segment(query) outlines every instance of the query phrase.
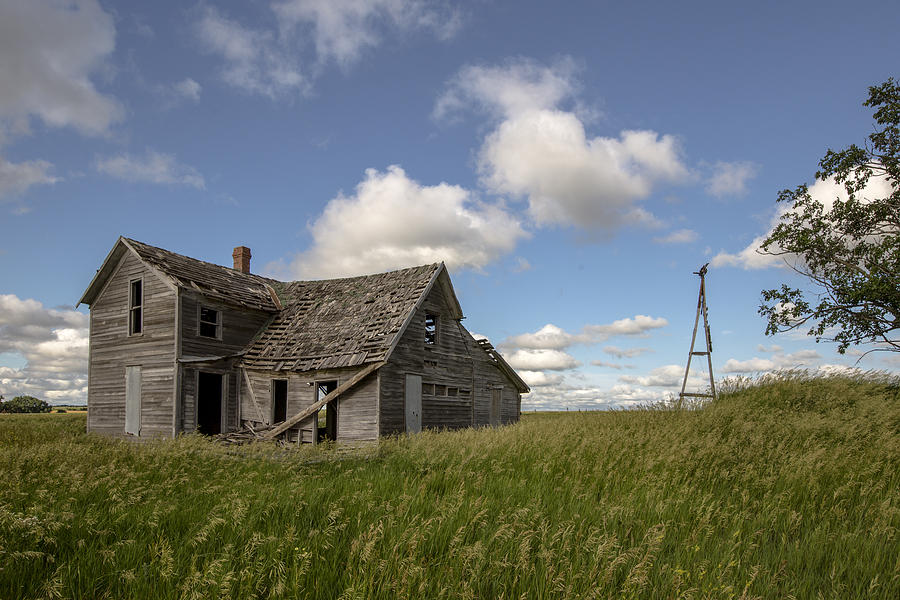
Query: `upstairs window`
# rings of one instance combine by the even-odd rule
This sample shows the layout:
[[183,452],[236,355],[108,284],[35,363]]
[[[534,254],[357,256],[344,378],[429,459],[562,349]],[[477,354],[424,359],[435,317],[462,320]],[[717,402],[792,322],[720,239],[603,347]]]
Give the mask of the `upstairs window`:
[[129,335],[136,335],[142,333],[142,309],[143,301],[142,280],[138,279],[130,282],[129,299]]
[[437,326],[438,316],[430,313],[426,313],[425,320],[425,325],[424,329],[425,333],[425,344],[429,345],[433,345],[437,343]]
[[199,318],[199,336],[204,337],[217,339],[221,339],[221,312],[217,310],[207,307],[201,307]]

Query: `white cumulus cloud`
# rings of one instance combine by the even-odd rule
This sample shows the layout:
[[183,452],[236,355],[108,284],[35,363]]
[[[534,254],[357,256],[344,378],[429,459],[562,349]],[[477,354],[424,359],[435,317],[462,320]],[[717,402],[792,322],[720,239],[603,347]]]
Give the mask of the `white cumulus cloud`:
[[293,92],[305,93],[308,89],[308,80],[302,72],[294,52],[280,41],[274,32],[262,29],[252,29],[223,15],[216,8],[206,7],[197,27],[200,42],[206,50],[221,57],[224,62],[222,77],[225,82],[244,91],[274,97]]
[[365,49],[375,47],[381,43],[383,32],[392,29],[401,31],[424,30],[434,34],[441,39],[447,39],[455,34],[461,23],[458,10],[444,4],[422,0],[285,0],[271,5],[278,18],[282,32],[311,38],[314,42],[318,61],[333,60],[341,64],[346,64],[358,59]]
[[508,338],[503,344],[504,346],[521,348],[538,349],[553,349],[555,350],[564,349],[574,344],[581,343],[589,343],[590,339],[587,335],[581,334],[572,334],[565,331],[557,326],[548,323],[536,332],[522,334]]
[[518,375],[532,388],[552,386],[559,386],[564,380],[563,375],[556,373],[547,373],[543,371],[517,370]]
[[[820,359],[821,355],[817,351],[810,349],[802,350],[785,355],[778,346],[773,346],[776,350],[770,350],[774,353],[771,358],[763,358],[755,357],[746,360],[728,359],[721,369],[721,373],[743,373],[766,372],[782,369],[809,367],[811,362]],[[767,348],[761,351],[769,351]]]
[[[740,267],[746,270],[752,270],[785,266],[785,258],[792,263],[799,261],[798,257],[791,255],[783,257],[760,253],[761,244],[768,237],[784,215],[794,209],[787,204],[778,206],[766,233],[756,237],[743,249],[735,253],[730,253],[722,251],[712,258],[711,265],[715,267],[728,266]],[[825,212],[830,211],[833,207],[835,199],[839,198],[845,201],[848,197],[843,185],[837,183],[830,177],[828,180],[818,180],[808,188],[811,196],[815,201],[822,205]],[[868,184],[857,196],[863,198],[884,198],[890,196],[893,191],[890,182],[883,177],[873,177]],[[773,246],[770,251],[778,251]]]
[[115,29],[113,19],[96,0],[70,0],[66,2],[5,0],[0,3],[0,110],[0,120],[11,123],[14,129],[27,130],[27,121],[34,116],[50,127],[72,127],[85,134],[96,135],[105,134],[111,125],[123,117],[123,108],[113,97],[99,93],[90,77],[101,69],[113,52],[115,45]]
[[650,348],[643,347],[623,349],[616,346],[608,345],[603,348],[604,352],[618,358],[632,358],[645,353],[655,352]]
[[172,90],[176,96],[196,102],[199,101],[202,88],[200,84],[191,78],[186,78],[172,85]]
[[605,361],[597,360],[592,360],[590,364],[595,366],[614,369],[619,370],[626,369],[631,369],[635,368],[635,365],[624,364],[620,363],[614,363]]
[[[548,323],[536,332],[527,333],[511,336],[502,342],[502,347],[513,349],[517,348],[562,350],[576,344],[594,344],[615,336],[646,336],[649,331],[667,326],[668,322],[665,318],[642,315],[620,319],[607,324],[593,324],[585,325],[579,333],[570,333],[555,325]],[[622,351],[612,346],[607,346],[609,353],[622,352],[634,356],[650,349],[635,349],[628,351]]]
[[589,325],[585,326],[585,332],[589,334],[598,340],[620,335],[635,336],[642,336],[647,335],[649,331],[667,326],[668,322],[665,318],[659,317],[653,317],[646,315],[637,315],[632,318],[623,318],[604,325]]
[[[673,365],[660,366],[652,370],[649,374],[642,376],[636,376],[624,375],[619,377],[619,381],[629,384],[635,384],[646,387],[680,387],[684,380],[685,367],[681,365]],[[704,371],[692,369],[688,381],[688,385],[691,389],[695,389],[704,385],[708,385],[708,374]]]
[[783,349],[781,346],[774,344],[768,347],[762,344],[758,344],[757,349],[760,352],[773,353],[777,352],[781,352]]
[[[444,183],[428,186],[409,178],[401,167],[395,165],[382,172],[370,168],[351,196],[340,195],[329,201],[322,214],[308,227],[313,239],[312,247],[296,256],[288,268],[290,276],[304,278],[350,276],[433,262],[443,261],[451,268],[467,267],[478,269],[513,250],[519,240],[528,236],[518,220],[501,205],[481,202],[463,187]],[[285,269],[274,264],[273,269]]]
[[205,181],[202,175],[193,167],[179,164],[174,155],[161,153],[148,149],[143,156],[136,156],[125,153],[117,156],[97,159],[95,166],[98,172],[129,182],[176,185],[184,185],[200,189],[205,189]]
[[70,309],[47,309],[39,301],[8,295],[0,295],[0,354],[10,353],[25,358],[25,365],[21,368],[0,366],[0,391],[7,399],[24,394],[32,395],[52,403],[71,402],[85,402],[87,390],[87,364],[89,329],[88,316]]
[[500,66],[478,65],[465,66],[447,82],[446,88],[435,104],[433,115],[438,120],[452,118],[455,114],[472,106],[493,116],[506,118],[534,110],[553,109],[572,96],[579,87],[576,77],[576,68],[573,59],[564,58],[549,66],[544,66],[536,61],[522,58],[508,61]]
[[710,195],[720,198],[732,196],[744,196],[747,192],[747,182],[756,175],[758,168],[754,163],[744,161],[734,162],[724,162],[720,161],[713,165],[713,172],[707,181],[706,190]]
[[680,183],[691,178],[676,137],[651,131],[623,130],[616,136],[591,136],[586,132],[584,120],[575,109],[565,110],[564,103],[574,103],[573,96],[578,87],[573,60],[566,58],[548,66],[526,59],[516,59],[497,66],[482,65],[466,66],[448,81],[445,92],[435,101],[434,116],[439,119],[451,117],[468,108],[487,113],[500,121],[497,127],[486,137],[478,155],[478,165],[483,185],[493,193],[525,199],[531,219],[541,226],[575,226],[595,234],[610,234],[625,225],[660,226],[659,220],[636,202],[648,197],[660,183]]
[[573,356],[560,350],[532,349],[522,349],[514,352],[506,357],[507,361],[513,368],[528,371],[532,371],[555,370],[555,371],[572,369],[581,365]]
[[27,161],[19,163],[10,163],[0,156],[0,201],[21,195],[32,186],[36,185],[56,183],[59,179],[51,174],[53,166],[48,162],[43,160]]
[[268,9],[256,25],[250,26],[226,15],[218,9],[207,5],[195,25],[202,48],[223,60],[222,77],[226,83],[247,92],[275,98],[287,95],[308,93],[327,63],[334,62],[345,67],[359,59],[366,50],[379,46],[387,34],[405,34],[415,31],[427,32],[442,40],[453,36],[461,24],[459,9],[447,4],[425,0],[284,0],[266,5]]
[[648,197],[658,181],[679,181],[687,178],[688,172],[681,160],[679,147],[674,137],[649,131],[624,131],[617,137],[587,137],[583,123],[572,113],[554,110],[534,110],[508,119],[486,138],[479,156],[479,166],[484,183],[492,192],[526,198],[530,215],[538,225],[571,225],[593,230],[611,232],[625,225],[658,225],[657,219],[636,205],[636,201]]
[[692,243],[698,239],[698,235],[696,231],[689,229],[682,229],[671,232],[665,236],[655,237],[652,241],[662,244],[675,244]]
[[776,368],[776,364],[774,360],[762,358],[755,357],[742,361],[732,358],[727,361],[720,370],[724,373],[745,373],[772,370]]

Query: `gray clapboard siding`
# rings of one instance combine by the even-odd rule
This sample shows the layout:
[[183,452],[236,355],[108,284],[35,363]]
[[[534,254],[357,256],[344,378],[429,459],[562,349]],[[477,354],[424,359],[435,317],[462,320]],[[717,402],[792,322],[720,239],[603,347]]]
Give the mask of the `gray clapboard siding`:
[[[385,367],[381,368],[381,424],[380,431],[383,436],[405,431],[404,402],[406,373],[421,374],[423,383],[441,385],[471,390],[473,394],[475,382],[472,357],[480,352],[471,336],[460,326],[457,320],[450,318],[451,310],[442,286],[435,285],[418,308]],[[473,425],[472,396],[442,397],[423,396],[422,423],[424,427],[456,429]],[[426,314],[438,315],[436,326],[437,339],[435,344],[426,344],[424,327]],[[445,272],[440,277],[447,277]]]
[[[269,313],[254,310],[244,307],[236,307],[207,299],[200,294],[184,291],[181,298],[182,356],[222,356],[242,351],[272,317]],[[221,311],[221,339],[201,337],[198,330],[200,305]]]
[[[336,381],[339,385],[351,379],[362,368],[349,368],[300,372],[257,370],[247,370],[253,393],[265,420],[261,422],[244,378],[240,377],[240,409],[243,421],[248,422],[254,427],[271,424],[273,412],[272,399],[272,380],[283,379],[288,380],[287,393],[287,416],[295,415],[316,401],[316,382]],[[337,441],[373,440],[378,438],[377,418],[378,378],[373,374],[337,400]],[[289,431],[288,440],[295,441],[298,430],[306,443],[313,441],[315,421],[311,418]]]
[[[206,298],[199,293],[183,290],[181,294],[180,324],[181,333],[179,358],[218,357],[231,356],[243,349],[260,331],[271,318],[269,313],[244,307],[237,307]],[[196,429],[196,405],[197,401],[196,376],[198,371],[221,373],[224,377],[222,390],[225,394],[224,413],[224,431],[236,430],[240,427],[239,416],[239,371],[233,368],[230,360],[221,360],[200,366],[184,368],[181,386],[181,407],[180,431],[191,432]],[[199,311],[201,306],[212,308],[220,312],[221,332],[220,339],[199,336]]]
[[[490,415],[492,399],[492,390],[502,385],[503,391],[502,398],[515,398],[519,396],[511,381],[500,371],[487,354],[478,346],[471,334],[462,329],[474,347],[472,353],[476,385],[473,391],[474,411],[474,423],[477,427],[490,425]],[[500,422],[504,424],[518,421],[519,417],[518,406],[516,402],[509,404],[501,399],[501,407]]]
[[182,368],[182,410],[181,431],[187,433],[195,431],[196,427],[196,422],[197,392],[196,388],[197,382],[197,370],[192,368]]
[[[125,366],[141,366],[141,437],[171,435],[172,424],[175,353],[174,315],[176,300],[176,293],[130,252],[126,252],[103,290],[91,306],[91,324],[88,404],[90,408],[88,431],[113,435],[124,435],[125,421]],[[143,278],[143,330],[140,335],[128,336],[129,286],[132,279]]]

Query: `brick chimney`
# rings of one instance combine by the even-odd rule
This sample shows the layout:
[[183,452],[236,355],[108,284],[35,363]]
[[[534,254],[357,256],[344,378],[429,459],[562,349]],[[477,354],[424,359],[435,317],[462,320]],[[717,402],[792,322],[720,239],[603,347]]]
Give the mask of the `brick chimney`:
[[250,273],[250,266],[251,252],[249,248],[244,246],[239,246],[234,248],[233,255],[233,268],[243,273]]

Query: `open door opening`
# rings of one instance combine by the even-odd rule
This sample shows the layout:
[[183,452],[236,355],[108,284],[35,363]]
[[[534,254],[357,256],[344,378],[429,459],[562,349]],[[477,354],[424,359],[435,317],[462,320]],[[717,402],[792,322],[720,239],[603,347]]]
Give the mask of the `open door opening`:
[[[317,420],[317,441],[320,442],[327,440],[335,440],[337,432],[337,400],[328,403],[318,411]],[[316,401],[320,400],[338,387],[338,383],[335,379],[330,381],[325,381],[317,382],[317,392]]]
[[197,431],[203,434],[210,435],[220,434],[222,430],[223,375],[215,373],[199,372],[198,377],[197,408]]
[[272,381],[273,422],[273,424],[281,423],[287,419],[287,380],[279,380],[277,379]]

